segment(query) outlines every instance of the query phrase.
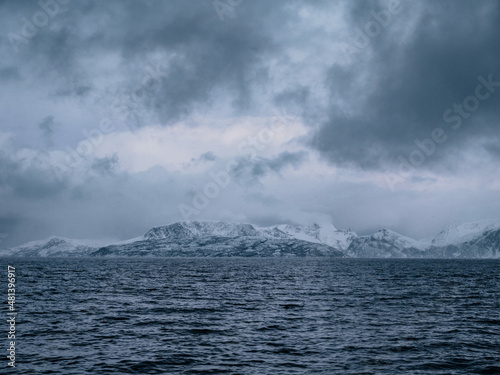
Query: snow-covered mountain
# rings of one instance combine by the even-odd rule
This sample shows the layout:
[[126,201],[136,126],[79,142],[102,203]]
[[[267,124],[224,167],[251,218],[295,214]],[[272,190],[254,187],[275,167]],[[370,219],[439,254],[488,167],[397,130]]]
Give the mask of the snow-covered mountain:
[[1,251],[0,255],[5,256],[35,257],[82,256],[89,255],[105,244],[101,241],[67,239],[69,238],[57,237],[54,236],[47,239],[43,240],[29,242],[20,246]]
[[500,223],[492,221],[478,221],[480,222],[475,222],[449,226],[437,234],[432,240],[432,245],[437,246],[442,246],[455,245],[470,241],[481,236],[484,232],[496,229],[500,229]]
[[259,229],[260,232],[266,235],[277,236],[283,233],[293,238],[311,242],[325,244],[345,252],[353,239],[357,237],[356,233],[349,229],[347,230],[339,230],[331,224],[321,225],[313,224],[308,226],[282,225],[273,226]]
[[45,240],[32,242],[0,252],[2,256],[44,257],[67,256],[200,256],[318,256],[368,258],[500,258],[500,223],[488,222],[470,223],[449,227],[439,233],[430,241],[416,240],[387,229],[381,230],[371,235],[358,237],[352,230],[339,230],[332,225],[319,225],[299,226],[286,224],[267,227],[257,227],[251,224],[194,221],[192,222],[177,222],[169,225],[153,228],[142,236],[121,242],[106,243],[84,240],[75,240],[59,237],[52,237]]
[[144,235],[144,240],[173,239],[182,239],[205,236],[229,237],[231,238],[244,236],[249,237],[262,237],[272,239],[294,239],[331,246],[339,250],[345,250],[357,235],[351,230],[344,231],[336,229],[332,224],[322,226],[315,224],[307,226],[283,225],[279,225],[267,227],[257,227],[249,224],[218,222],[202,222],[196,221],[188,222],[184,221],[175,223],[165,226],[153,228]]
[[458,226],[454,226],[446,229],[438,234],[432,242],[432,246],[427,251],[437,258],[500,258],[500,225],[495,223],[480,222],[478,223],[470,223]]
[[295,239],[283,239],[267,238],[259,236],[243,236],[233,237],[211,236],[199,236],[201,237],[170,239],[171,238],[138,241],[124,245],[111,245],[103,247],[92,253],[92,256],[151,256],[174,257],[290,257],[344,257],[343,253],[329,246]]
[[350,257],[361,258],[420,258],[424,256],[425,250],[430,244],[425,242],[412,239],[395,232],[388,229],[383,229],[369,236],[363,236],[355,238],[351,243],[346,251],[346,255]]
[[[257,228],[250,224],[218,222],[194,222],[179,222],[164,226],[152,228],[143,236],[128,240],[110,244],[99,243],[55,237],[45,240],[31,242],[21,246],[1,251],[0,255],[7,256],[41,257],[64,256],[223,256],[320,256],[341,257],[345,256],[339,249],[321,242],[318,236],[323,232],[328,234],[317,225],[305,228],[296,227],[288,233],[276,227]],[[341,233],[332,226],[329,230],[333,233]]]
[[[305,237],[304,232],[308,232],[309,228],[297,229],[295,233],[288,233],[277,227],[269,227],[259,228],[249,224],[218,222],[189,222],[185,221],[151,229],[139,241],[116,245],[110,245],[96,251],[93,255],[98,256],[192,256],[244,256],[329,256],[342,257],[343,253],[338,249],[317,240],[309,242]],[[316,231],[320,231],[319,225]]]
[[500,223],[488,221],[477,222],[451,226],[441,231],[431,240],[415,240],[387,229],[381,230],[372,235],[358,237],[353,240],[345,253],[347,257],[368,258],[500,258]]
[[185,221],[171,224],[166,226],[156,227],[148,231],[144,236],[144,240],[171,239],[182,239],[205,236],[233,237],[248,236],[258,236],[259,232],[250,224],[231,223],[221,222],[203,222],[195,221],[189,222]]

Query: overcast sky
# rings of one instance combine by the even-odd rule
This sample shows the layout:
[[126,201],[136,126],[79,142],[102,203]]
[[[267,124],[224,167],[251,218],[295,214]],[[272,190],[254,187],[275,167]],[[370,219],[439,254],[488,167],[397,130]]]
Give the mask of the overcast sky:
[[0,248],[54,235],[76,238],[125,239],[141,235],[151,227],[182,220],[223,220],[261,224],[327,222],[365,234],[386,227],[416,238],[430,237],[447,225],[500,217],[500,2],[495,0],[390,1],[224,0],[173,1],[9,0],[0,3]]

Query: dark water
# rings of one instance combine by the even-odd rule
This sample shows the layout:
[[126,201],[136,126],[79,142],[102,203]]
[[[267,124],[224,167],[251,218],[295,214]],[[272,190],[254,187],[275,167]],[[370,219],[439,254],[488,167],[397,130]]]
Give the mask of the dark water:
[[[17,270],[17,369],[9,371],[6,358],[0,364],[0,373],[33,374],[386,374],[500,374],[500,261],[297,259],[68,259],[37,260],[0,258],[4,279],[1,290],[6,297],[6,264],[13,264]],[[8,328],[4,322],[5,341]]]

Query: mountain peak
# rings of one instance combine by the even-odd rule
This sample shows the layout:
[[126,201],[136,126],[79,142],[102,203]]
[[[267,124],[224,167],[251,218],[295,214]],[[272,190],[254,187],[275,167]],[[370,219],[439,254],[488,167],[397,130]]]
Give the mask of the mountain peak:
[[373,236],[377,238],[392,236],[398,237],[402,236],[402,235],[392,230],[385,228],[379,230],[372,235]]
[[182,222],[177,222],[167,225],[153,228],[144,235],[144,238],[148,240],[169,238],[178,239],[190,237],[211,236],[229,237],[248,236],[254,236],[258,235],[257,230],[250,224],[233,223],[204,221],[184,221]]
[[338,230],[333,224],[329,223],[324,224],[312,223],[312,224],[305,226],[286,224],[278,225],[265,228],[259,228],[262,230],[268,232],[272,230],[276,231],[277,230],[286,235],[302,240],[315,243],[322,243],[333,247],[340,250],[345,250],[353,239],[357,237],[356,233],[350,230],[342,231],[344,230]]
[[427,241],[420,241],[403,235],[390,229],[384,228],[369,236],[366,236],[374,240],[379,240],[390,241],[399,247],[404,248],[409,248],[424,249],[430,245]]
[[315,223],[305,226],[286,224],[264,227],[258,227],[251,224],[205,221],[182,221],[152,228],[143,236],[120,242],[77,240],[54,236],[40,241],[33,241],[20,246],[2,251],[2,255],[35,257],[68,256],[212,256],[340,256],[344,254],[351,257],[372,258],[423,258],[500,258],[500,222],[484,221],[451,226],[442,231],[431,241],[417,240],[407,237],[387,228],[382,229],[371,235],[359,237],[351,230],[339,230],[332,225]]

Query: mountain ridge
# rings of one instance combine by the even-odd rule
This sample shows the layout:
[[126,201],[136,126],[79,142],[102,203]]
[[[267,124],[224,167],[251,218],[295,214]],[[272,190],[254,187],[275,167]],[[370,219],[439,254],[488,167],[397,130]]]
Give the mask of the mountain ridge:
[[476,222],[450,226],[442,230],[430,240],[416,240],[386,228],[369,235],[359,236],[352,230],[340,230],[331,224],[320,225],[316,223],[305,226],[282,224],[265,227],[261,227],[246,223],[232,223],[220,221],[181,221],[162,226],[153,227],[142,236],[122,241],[103,241],[77,240],[54,236],[38,241],[32,241],[22,245],[0,251],[0,256],[54,257],[69,256],[258,256],[319,256],[365,258],[500,258],[500,223],[489,221]]

